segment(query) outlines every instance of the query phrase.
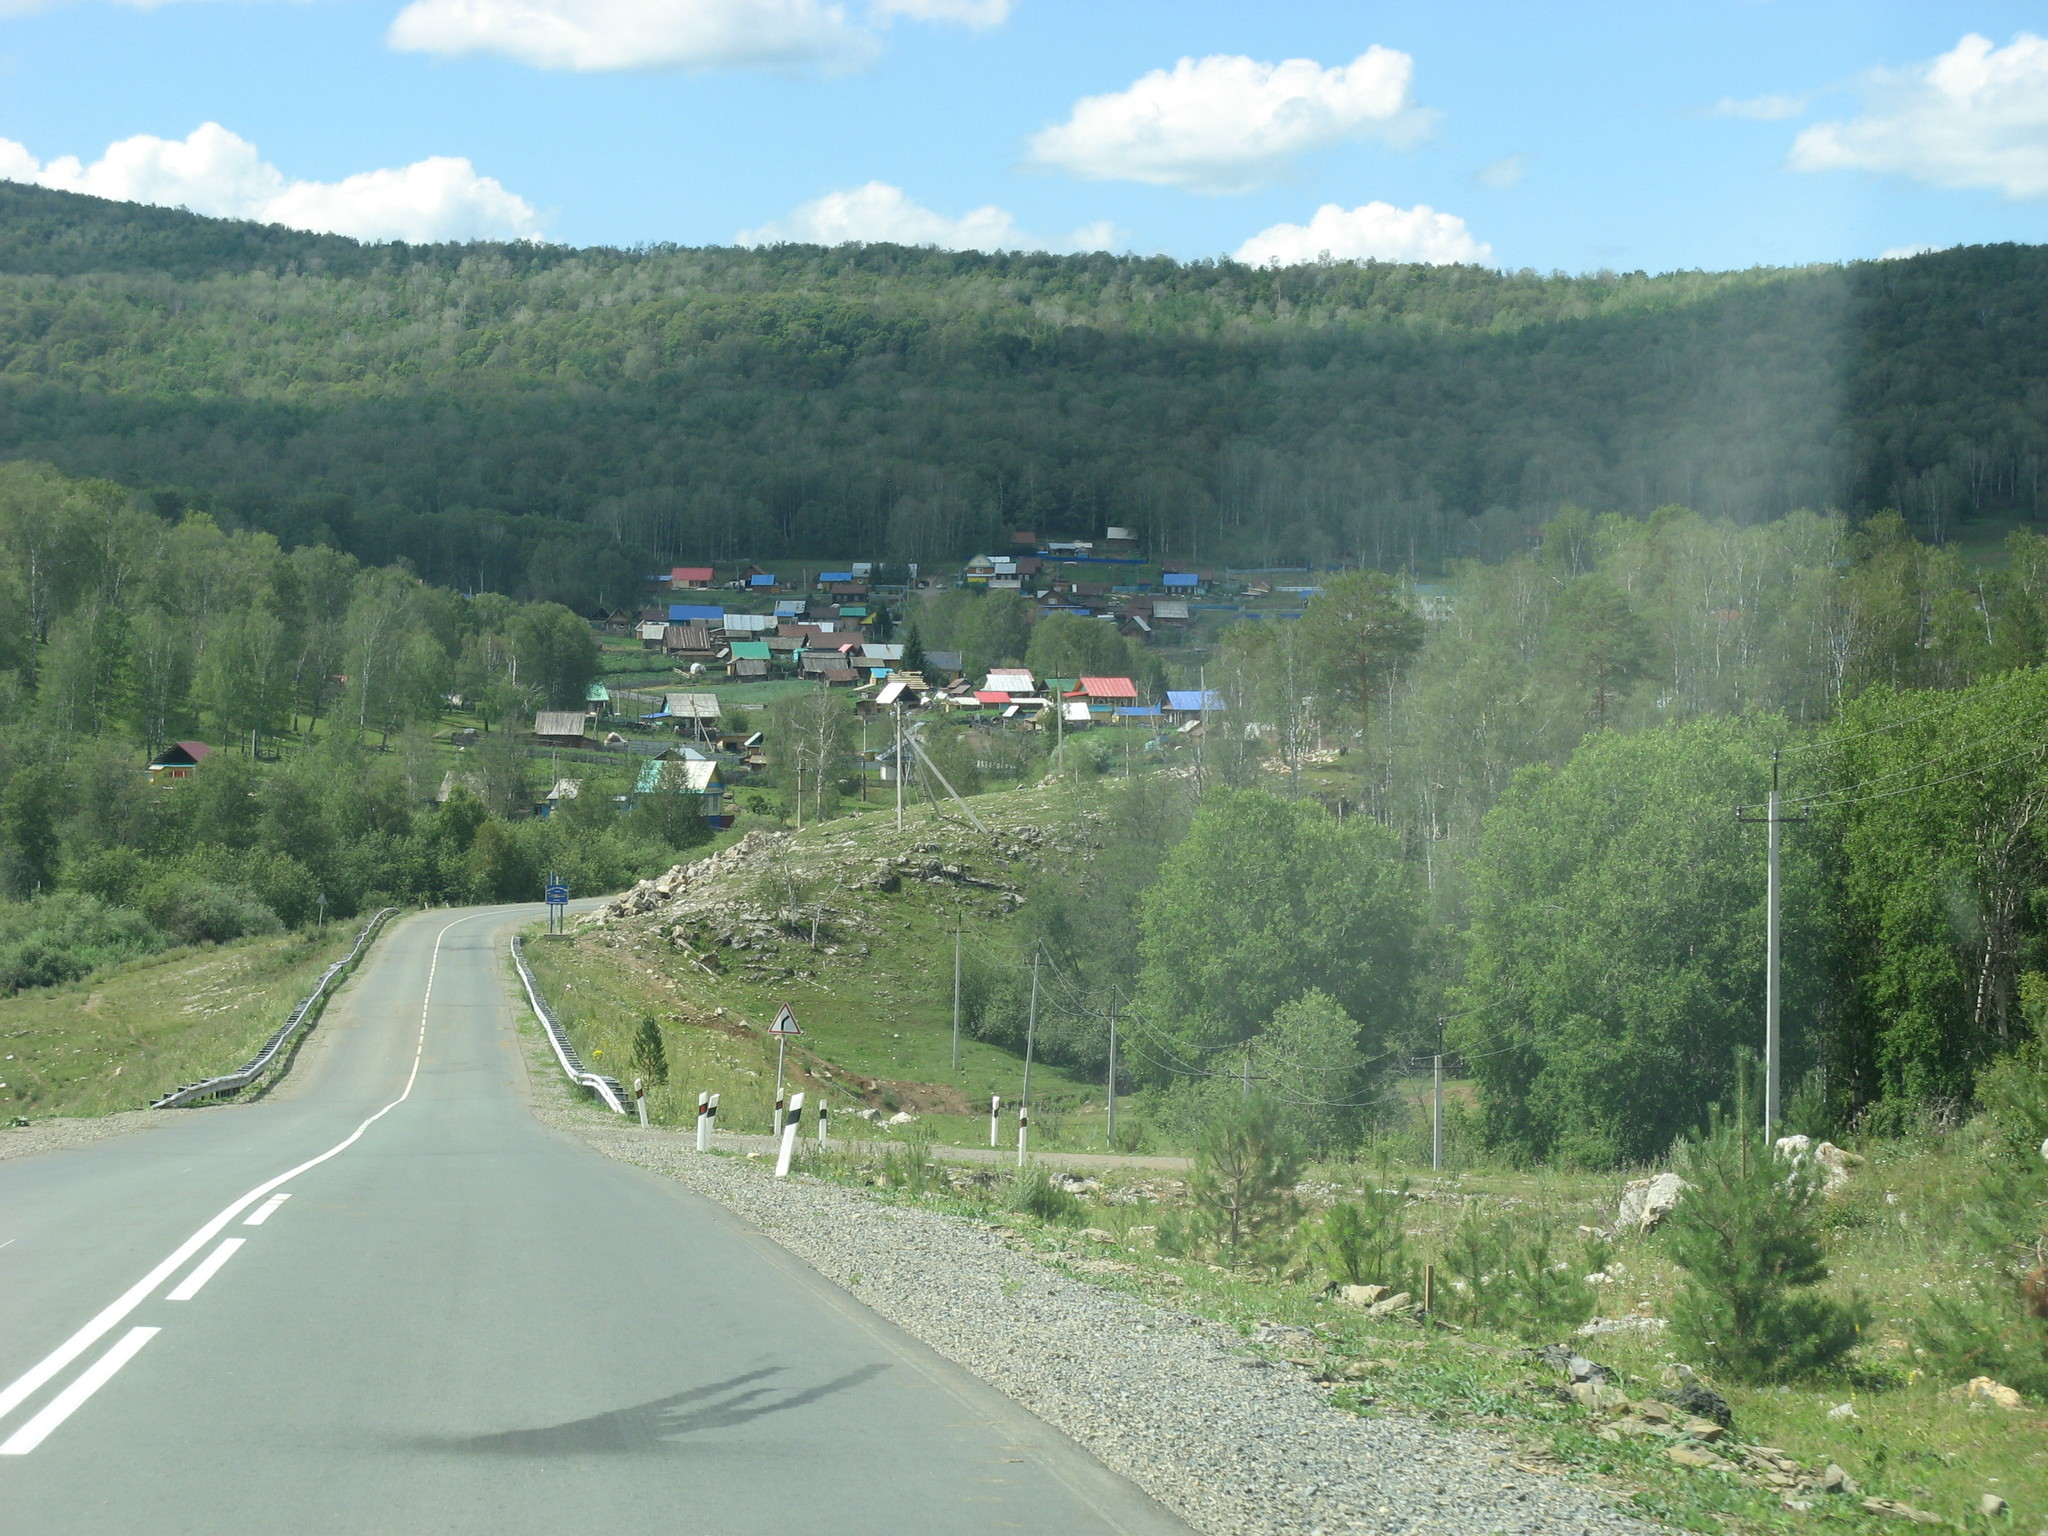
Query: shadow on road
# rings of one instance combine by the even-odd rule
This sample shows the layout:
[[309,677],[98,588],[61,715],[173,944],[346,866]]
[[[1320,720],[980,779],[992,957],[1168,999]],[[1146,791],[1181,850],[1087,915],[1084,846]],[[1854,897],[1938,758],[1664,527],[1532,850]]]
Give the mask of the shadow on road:
[[467,1437],[429,1436],[411,1442],[419,1448],[470,1455],[536,1457],[635,1454],[666,1449],[680,1438],[706,1430],[738,1426],[767,1415],[801,1407],[867,1382],[887,1367],[871,1364],[809,1388],[785,1389],[768,1383],[785,1368],[769,1366],[710,1385],[689,1389],[639,1405],[553,1425]]

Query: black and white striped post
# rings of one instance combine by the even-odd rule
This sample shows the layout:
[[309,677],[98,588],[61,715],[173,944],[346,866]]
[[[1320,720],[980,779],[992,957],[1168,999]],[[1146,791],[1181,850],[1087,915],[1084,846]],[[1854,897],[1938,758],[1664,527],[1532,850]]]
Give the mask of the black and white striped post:
[[634,1097],[640,1128],[648,1128],[644,1079],[637,1076],[634,1080]]
[[1018,1113],[1017,1144],[1017,1162],[1020,1167],[1024,1165],[1026,1159],[1028,1136],[1028,1104],[1020,1103]]
[[829,1114],[829,1102],[822,1098],[817,1111],[817,1138],[820,1149],[824,1149],[827,1143]]
[[998,1147],[1000,1107],[1001,1103],[1000,1096],[992,1094],[990,1109],[990,1146],[992,1150]]
[[775,1178],[788,1177],[794,1149],[801,1125],[804,1097],[801,1091],[791,1096],[785,1121],[775,1171]]
[[710,1094],[705,1091],[700,1091],[697,1102],[696,1143],[695,1149],[699,1152],[707,1152],[709,1145],[710,1115]]

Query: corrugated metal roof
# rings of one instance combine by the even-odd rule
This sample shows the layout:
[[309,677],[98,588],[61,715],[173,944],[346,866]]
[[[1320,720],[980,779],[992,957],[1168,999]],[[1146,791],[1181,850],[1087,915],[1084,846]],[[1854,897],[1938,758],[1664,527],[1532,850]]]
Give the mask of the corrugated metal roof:
[[1200,690],[1168,690],[1166,694],[1167,708],[1179,712],[1197,712],[1204,709],[1219,710],[1224,709],[1224,702],[1220,693],[1214,690],[1207,691],[1206,698]]
[[1089,699],[1137,701],[1137,691],[1131,679],[1120,677],[1084,677],[1078,679],[1080,691]]
[[771,658],[772,652],[770,645],[765,641],[734,641],[729,647],[731,658],[737,660],[757,660],[765,662]]
[[673,624],[695,622],[723,622],[725,611],[724,606],[710,605],[670,604],[668,610],[668,621]]
[[717,720],[722,713],[716,694],[705,692],[677,692],[666,694],[666,712],[672,717]]
[[543,711],[536,714],[533,730],[535,735],[554,736],[583,736],[587,718],[582,711]]

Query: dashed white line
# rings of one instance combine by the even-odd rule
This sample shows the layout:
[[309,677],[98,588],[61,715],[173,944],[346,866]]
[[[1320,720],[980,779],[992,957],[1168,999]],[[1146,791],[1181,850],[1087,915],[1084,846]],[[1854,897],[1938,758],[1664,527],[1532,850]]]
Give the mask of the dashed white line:
[[245,1220],[243,1224],[247,1226],[261,1226],[287,1200],[291,1197],[289,1192],[281,1192],[271,1196],[266,1202]]
[[[164,1282],[249,1207],[302,1174],[334,1158],[358,1141],[370,1126],[411,1097],[423,1056],[427,1017],[443,939],[454,926],[499,912],[484,912],[451,922],[436,934],[422,1006],[420,1033],[407,1081],[401,1095],[365,1119],[352,1133],[328,1150],[257,1186],[218,1213],[154,1268],[34,1366],[0,1391],[0,1418],[12,1412],[126,1318]],[[159,1330],[137,1327],[8,1441],[0,1444],[0,1453],[25,1454]],[[88,1379],[104,1369],[103,1374],[33,1438],[10,1451]]]
[[75,1379],[46,1406],[4,1442],[0,1442],[0,1455],[24,1455],[32,1451],[122,1368],[160,1329],[156,1327],[135,1327]]
[[244,1243],[247,1239],[231,1238],[223,1241],[212,1253],[190,1272],[185,1280],[167,1295],[166,1301],[181,1302],[193,1299],[209,1280]]

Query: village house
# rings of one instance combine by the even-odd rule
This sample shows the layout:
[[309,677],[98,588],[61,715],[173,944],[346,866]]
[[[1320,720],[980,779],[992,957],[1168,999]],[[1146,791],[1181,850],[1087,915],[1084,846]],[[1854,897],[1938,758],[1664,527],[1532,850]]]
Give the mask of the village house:
[[669,581],[672,590],[707,590],[713,585],[714,571],[712,567],[688,567],[678,566],[671,571]]
[[205,743],[195,740],[186,740],[173,743],[154,756],[146,768],[152,782],[190,778],[198,765],[211,755],[212,749]]

